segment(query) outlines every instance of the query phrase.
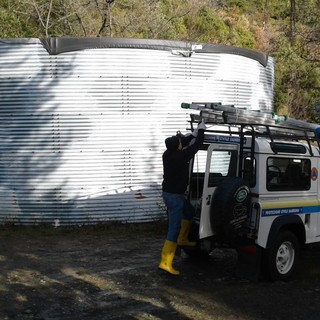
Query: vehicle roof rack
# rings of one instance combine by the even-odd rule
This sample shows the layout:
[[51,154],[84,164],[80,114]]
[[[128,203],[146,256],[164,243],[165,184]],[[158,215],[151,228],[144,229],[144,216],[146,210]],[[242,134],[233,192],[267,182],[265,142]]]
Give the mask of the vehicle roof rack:
[[300,130],[315,131],[320,130],[320,125],[301,120],[294,119],[284,115],[278,115],[274,112],[265,112],[257,110],[250,110],[241,108],[237,108],[232,105],[224,105],[220,102],[216,103],[208,102],[195,102],[191,103],[181,103],[181,108],[188,109],[200,110],[202,118],[212,123],[217,123],[217,118],[221,124],[221,119],[226,124],[243,124],[254,123],[257,125],[270,125],[274,126],[285,127],[289,129]]
[[320,150],[320,125],[313,123],[288,117],[284,115],[278,115],[273,112],[267,112],[237,108],[232,105],[224,105],[219,102],[194,102],[190,103],[182,103],[181,107],[185,109],[199,110],[201,114],[191,114],[191,125],[193,129],[193,123],[203,120],[208,124],[216,124],[234,126],[239,126],[239,134],[244,135],[250,135],[254,138],[259,136],[263,136],[270,139],[273,144],[274,139],[281,139],[294,141],[303,140],[308,142],[310,154],[313,155],[311,146],[311,142],[316,142]]

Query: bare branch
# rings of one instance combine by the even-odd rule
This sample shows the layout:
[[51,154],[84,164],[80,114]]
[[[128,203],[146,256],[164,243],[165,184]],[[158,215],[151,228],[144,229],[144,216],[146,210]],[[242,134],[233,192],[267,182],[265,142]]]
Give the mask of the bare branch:
[[45,24],[41,16],[40,12],[36,3],[35,0],[32,0],[33,5],[38,15],[39,20],[42,26],[45,28]]
[[[112,29],[112,5],[113,5],[115,0],[105,0],[104,9],[103,7],[103,12],[100,10],[99,9],[101,16],[102,14],[102,24],[98,32],[98,36],[100,36],[105,28],[107,27],[107,23],[108,21],[109,30],[109,34],[111,38],[113,36]],[[97,1],[95,1],[97,5]]]
[[84,26],[81,18],[79,14],[77,13],[75,13],[77,19],[84,33],[84,36],[87,36],[87,34],[85,26]]
[[52,4],[53,0],[50,0],[48,13],[47,16],[45,30],[46,33],[46,37],[48,37],[48,33],[49,25],[50,17],[52,9]]

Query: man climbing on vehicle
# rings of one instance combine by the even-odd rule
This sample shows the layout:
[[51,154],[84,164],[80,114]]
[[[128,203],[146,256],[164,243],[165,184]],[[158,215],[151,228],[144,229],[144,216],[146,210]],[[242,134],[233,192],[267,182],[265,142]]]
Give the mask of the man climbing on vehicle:
[[195,242],[189,242],[188,236],[194,211],[193,207],[187,200],[185,193],[187,188],[189,177],[189,162],[194,156],[203,144],[204,136],[204,132],[206,128],[205,123],[201,122],[196,130],[194,130],[190,136],[184,136],[180,134],[167,138],[165,142],[167,150],[163,154],[163,180],[162,187],[164,203],[167,207],[168,213],[168,230],[166,239],[162,251],[159,268],[173,275],[178,275],[181,273],[174,269],[172,265],[177,246],[195,246]]

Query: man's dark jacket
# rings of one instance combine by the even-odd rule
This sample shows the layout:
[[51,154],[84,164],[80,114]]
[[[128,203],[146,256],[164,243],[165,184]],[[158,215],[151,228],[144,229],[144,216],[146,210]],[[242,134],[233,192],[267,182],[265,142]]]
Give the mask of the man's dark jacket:
[[[168,149],[164,152],[162,157],[163,161],[163,167],[164,173],[163,177],[162,190],[164,192],[180,194],[184,194],[187,188],[189,176],[189,163],[190,161],[200,148],[202,146],[204,138],[204,130],[198,129],[198,134],[194,143],[186,148],[182,150],[177,149],[173,150]],[[188,139],[192,140],[193,136],[189,136]]]

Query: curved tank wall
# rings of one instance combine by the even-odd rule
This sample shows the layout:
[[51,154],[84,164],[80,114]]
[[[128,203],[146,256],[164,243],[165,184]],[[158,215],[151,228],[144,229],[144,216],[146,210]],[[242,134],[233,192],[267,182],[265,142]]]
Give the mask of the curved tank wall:
[[0,43],[0,138],[0,223],[29,224],[49,223],[56,226],[63,225],[92,224],[108,221],[135,222],[151,221],[163,217],[166,213],[161,197],[162,167],[162,154],[164,150],[164,139],[178,130],[185,131],[189,115],[187,111],[180,108],[181,102],[204,101],[220,102],[250,109],[271,111],[273,103],[274,69],[273,59],[268,57],[263,61],[255,56],[255,52],[212,45],[140,40],[135,42],[129,39],[104,39],[100,46],[93,40],[89,46],[82,46],[82,39],[63,39],[64,46],[53,52],[52,41],[56,44],[60,39],[2,39]]

